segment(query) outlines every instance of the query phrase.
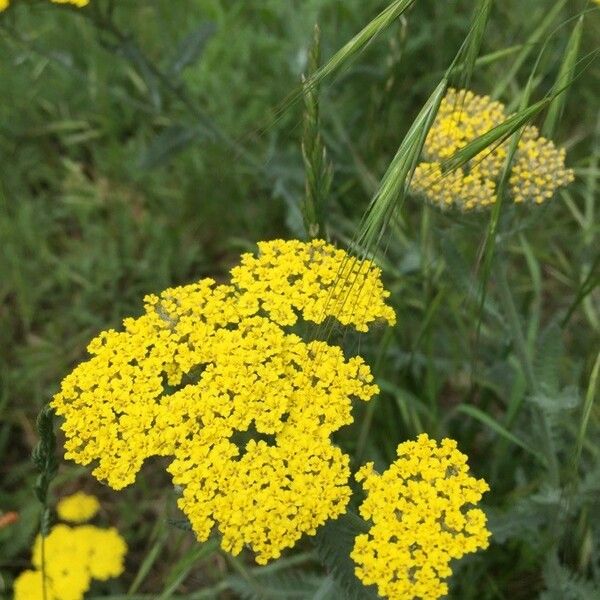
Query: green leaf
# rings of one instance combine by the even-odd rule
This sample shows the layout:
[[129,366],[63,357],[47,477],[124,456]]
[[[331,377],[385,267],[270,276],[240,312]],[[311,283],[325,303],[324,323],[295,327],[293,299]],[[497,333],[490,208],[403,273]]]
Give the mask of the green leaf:
[[539,596],[540,600],[597,600],[598,596],[598,582],[593,582],[585,578],[582,574],[571,571],[569,568],[561,564],[555,553],[549,553],[543,572],[544,582],[546,586],[546,590]]
[[418,115],[413,122],[384,175],[377,191],[369,206],[360,228],[357,244],[367,252],[378,242],[393,212],[404,200],[408,186],[422,150],[425,139],[434,120],[447,87],[447,80],[445,77],[432,93]]
[[179,124],[174,124],[163,130],[150,144],[139,160],[139,165],[141,169],[151,169],[155,167],[161,166],[166,163],[183,150],[191,143],[196,140],[210,135],[208,131],[198,126],[186,126]]
[[540,461],[544,466],[547,462],[543,455],[542,455],[518,437],[509,431],[501,424],[480,409],[470,405],[460,404],[455,411],[464,413],[474,418],[482,423],[499,435],[507,440],[520,447]]
[[198,61],[202,54],[207,43],[214,33],[216,29],[215,24],[211,22],[204,22],[188,35],[181,41],[172,57],[168,68],[168,72],[171,76],[176,77],[187,67]]
[[157,600],[167,600],[176,591],[199,561],[204,560],[213,555],[218,549],[220,541],[214,538],[203,543],[195,545],[187,552],[183,556],[170,570],[166,578],[166,584],[161,594],[157,596]]
[[553,4],[551,8],[547,13],[545,17],[532,32],[524,44],[520,53],[512,61],[511,65],[507,70],[505,75],[497,84],[492,93],[492,97],[499,97],[516,75],[521,67],[524,63],[529,55],[546,34],[549,28],[565,6],[567,0],[559,0]]
[[[553,88],[553,92],[556,93],[563,88],[569,86],[574,77],[576,62],[580,47],[583,29],[583,15],[581,15],[573,29],[566,48],[556,81]],[[550,105],[546,118],[542,127],[542,134],[547,137],[551,138],[554,134],[556,127],[562,116],[566,101],[566,92],[559,95]]]
[[564,355],[563,332],[556,323],[552,323],[543,330],[536,343],[536,350],[534,360],[534,371],[536,380],[541,389],[546,392],[557,392],[559,388],[559,383],[560,363]]
[[537,406],[546,413],[552,415],[575,409],[580,403],[580,398],[578,390],[573,386],[569,386],[559,392],[553,393],[548,393],[542,390],[537,392],[528,398],[529,401]]
[[305,86],[311,87],[318,84],[323,80],[338,71],[364,49],[368,43],[369,43],[379,35],[393,22],[414,4],[415,0],[395,0],[390,4],[376,17],[372,20],[357,34],[332,56],[327,63],[306,80]]
[[379,598],[373,586],[365,587],[355,575],[355,564],[350,557],[356,536],[365,532],[365,523],[355,514],[349,512],[335,520],[330,520],[317,531],[314,540],[320,560],[332,575],[344,593],[344,600],[373,600]]
[[585,399],[580,423],[577,436],[575,455],[575,462],[578,466],[587,430],[592,409],[596,395],[600,370],[600,351],[596,358],[590,377]]
[[313,600],[325,581],[321,576],[298,570],[269,573],[261,576],[257,572],[250,581],[239,575],[232,576],[226,579],[227,587],[237,594],[242,600]]

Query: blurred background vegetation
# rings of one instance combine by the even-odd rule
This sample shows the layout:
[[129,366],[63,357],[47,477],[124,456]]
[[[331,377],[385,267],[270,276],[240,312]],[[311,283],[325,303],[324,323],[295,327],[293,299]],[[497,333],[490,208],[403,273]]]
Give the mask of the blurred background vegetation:
[[[40,509],[31,491],[36,472],[28,457],[36,441],[35,418],[96,333],[140,312],[143,295],[207,276],[223,278],[241,251],[252,250],[257,240],[305,236],[300,209],[304,193],[302,102],[287,101],[305,73],[315,22],[320,25],[322,60],[326,60],[389,3],[378,0],[187,0],[96,0],[96,7],[79,11],[43,2],[17,2],[0,19],[0,513],[18,512],[19,521],[0,530],[0,590],[9,598],[11,581],[28,563]],[[600,164],[599,69],[596,60],[573,82],[554,140],[567,148],[567,164],[575,169],[576,181],[545,206],[512,208],[503,246],[511,289],[541,391],[531,395],[493,277],[484,282],[480,261],[490,214],[443,213],[411,198],[391,222],[378,252],[399,318],[393,332],[375,331],[359,349],[374,368],[383,394],[369,407],[357,407],[355,423],[339,440],[358,462],[371,459],[382,469],[394,458],[396,444],[424,430],[437,437],[452,435],[469,457],[474,473],[487,479],[493,490],[484,498],[494,537],[490,549],[460,563],[452,582],[453,598],[597,598],[600,575],[600,411],[594,402],[600,334],[598,220],[596,202]],[[320,90],[321,132],[334,173],[325,213],[328,236],[337,244],[348,245],[403,137],[465,39],[474,2],[420,0]],[[317,598],[320,570],[309,540],[271,571],[255,570],[245,558],[229,559],[213,544],[198,545],[181,525],[169,479],[149,463],[137,485],[117,494],[97,484],[85,469],[63,463],[53,488],[55,498],[80,488],[101,496],[105,520],[117,526],[131,545],[126,575],[94,589],[97,595],[135,593],[147,598]],[[478,94],[492,94],[514,111],[538,57],[532,99],[541,98],[554,85],[576,17],[585,10],[579,57],[591,56],[600,38],[600,10],[585,1],[508,0],[494,4],[471,87]],[[545,453],[548,465],[540,465],[536,454]]]

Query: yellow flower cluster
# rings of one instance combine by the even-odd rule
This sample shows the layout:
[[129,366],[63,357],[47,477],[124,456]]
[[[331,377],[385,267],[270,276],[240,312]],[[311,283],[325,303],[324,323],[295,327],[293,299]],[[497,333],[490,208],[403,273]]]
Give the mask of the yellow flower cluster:
[[[89,0],[50,0],[51,2],[59,4],[71,4],[77,7],[83,7],[89,4]],[[10,4],[10,0],[0,0],[0,12],[6,9]]]
[[486,527],[486,516],[480,509],[467,507],[477,503],[489,488],[485,481],[475,479],[469,475],[466,456],[459,452],[455,441],[445,438],[439,445],[423,433],[417,440],[401,443],[397,449],[398,459],[381,475],[373,471],[373,463],[365,464],[356,475],[357,481],[362,481],[368,496],[360,508],[361,515],[374,523],[368,533],[357,536],[351,556],[357,565],[355,574],[367,585],[376,584],[380,595],[391,600],[434,599],[446,595],[449,589],[443,580],[451,575],[450,560],[487,547],[490,534]]
[[98,499],[94,496],[82,492],[78,492],[61,500],[57,506],[57,511],[58,515],[62,520],[75,523],[79,523],[87,521],[93,518],[99,510],[100,506]]
[[[573,171],[564,167],[566,151],[562,148],[558,150],[552,142],[542,137],[528,137],[524,135],[518,146],[518,151],[511,172],[509,182],[513,196],[514,202],[519,203],[529,200],[539,204],[552,197],[557,188],[568,185],[574,178]],[[531,126],[530,130],[537,134],[537,129]]]
[[303,242],[278,240],[260,243],[258,258],[246,253],[232,273],[231,285],[217,285],[211,278],[145,298],[145,314],[136,319],[124,319],[124,332],[104,331],[87,348],[93,356],[67,376],[52,403],[58,414],[65,416],[66,456],[81,464],[95,463],[94,475],[117,490],[133,482],[145,458],[157,455],[174,457],[169,467],[174,483],[183,489],[179,505],[188,517],[199,540],[206,540],[215,524],[221,532],[223,548],[235,554],[246,544],[253,548],[260,564],[278,556],[283,548],[292,546],[304,533],[313,534],[319,525],[343,512],[350,496],[348,458],[329,440],[332,433],[351,421],[351,398],[368,400],[378,391],[368,367],[360,357],[345,358],[341,349],[321,341],[306,342],[281,327],[295,324],[300,317],[320,324],[328,315],[363,332],[376,319],[394,323],[394,312],[386,303],[379,270],[370,261],[360,261],[322,241]]
[[366,332],[370,322],[381,318],[393,324],[395,318],[393,309],[385,305],[385,300],[390,294],[382,288],[379,270],[369,261],[358,261],[349,257],[343,250],[337,249],[320,239],[308,244],[295,240],[283,244],[259,243],[260,255],[256,257],[249,253],[242,256],[241,265],[231,270],[232,283],[250,297],[258,299],[261,309],[266,312],[271,320],[283,326],[296,324],[297,316],[293,309],[299,311],[304,319],[321,324],[327,316],[334,316],[342,325],[353,325],[358,331]]
[[[449,89],[441,104],[437,115],[424,144],[424,161],[417,166],[411,184],[411,190],[443,208],[456,207],[466,211],[489,206],[496,202],[497,190],[496,184],[507,158],[509,141],[485,150],[463,167],[443,173],[442,163],[474,139],[502,123],[506,118],[504,105],[485,96],[477,96],[472,91]],[[557,189],[570,183],[574,177],[573,171],[565,167],[565,150],[557,149],[552,142],[540,136],[536,127],[525,127],[517,147],[509,180],[509,190],[514,202],[519,203],[527,201],[539,204],[552,197]]]
[[[14,600],[81,600],[88,589],[92,579],[104,581],[121,574],[125,568],[123,563],[127,548],[125,541],[115,528],[103,529],[89,525],[73,527],[62,524],[55,525],[44,540],[44,562],[42,558],[42,538],[38,535],[33,548],[32,562],[35,569],[22,572],[14,582]],[[68,513],[79,502],[75,496],[75,500],[67,498],[60,503],[69,508]],[[88,499],[88,512],[91,505]],[[96,498],[87,496],[97,502]]]

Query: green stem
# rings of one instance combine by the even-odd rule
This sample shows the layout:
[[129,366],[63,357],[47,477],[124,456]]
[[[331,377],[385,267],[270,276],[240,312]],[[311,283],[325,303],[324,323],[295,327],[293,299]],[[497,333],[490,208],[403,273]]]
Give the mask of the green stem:
[[[539,387],[519,317],[510,288],[506,272],[506,262],[505,255],[501,252],[497,254],[498,261],[496,271],[499,297],[504,309],[517,355],[521,363],[529,393],[534,394],[539,391]],[[554,486],[558,486],[560,482],[560,472],[559,467],[548,420],[540,408],[536,413],[539,419],[545,447],[545,452],[550,478]]]
[[509,285],[506,272],[506,263],[504,257],[500,255],[497,270],[497,280],[500,299],[507,317],[516,351],[522,366],[530,393],[535,393],[538,389],[533,367],[529,351],[522,329],[518,313],[516,309]]

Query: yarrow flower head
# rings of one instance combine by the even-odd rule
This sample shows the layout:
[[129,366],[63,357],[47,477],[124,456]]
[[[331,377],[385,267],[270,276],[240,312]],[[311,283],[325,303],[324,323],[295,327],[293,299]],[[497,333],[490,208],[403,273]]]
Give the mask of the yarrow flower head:
[[348,456],[330,441],[331,434],[352,421],[351,399],[369,400],[377,391],[369,368],[360,357],[346,358],[340,348],[318,340],[308,342],[283,328],[297,323],[299,318],[319,324],[328,316],[364,332],[375,320],[394,324],[394,312],[387,304],[379,269],[369,261],[360,261],[322,241],[277,241],[259,243],[259,255],[243,254],[240,265],[231,270],[231,284],[218,284],[210,278],[145,298],[145,315],[124,320],[124,332],[104,331],[87,347],[92,356],[66,377],[51,404],[64,419],[66,457],[84,465],[94,462],[94,475],[118,490],[133,482],[146,457],[167,455],[173,459],[168,468],[174,483],[183,489],[178,505],[188,517],[199,541],[207,539],[215,525],[222,534],[222,548],[236,555],[248,544],[261,564],[279,556],[282,549],[292,546],[304,533],[313,534],[320,524],[343,513],[350,495]]
[[[80,8],[88,5],[90,0],[49,0],[52,2],[58,4],[70,4]],[[0,12],[6,9],[10,4],[10,0],[0,0]]]
[[[127,544],[115,528],[104,529],[89,525],[83,525],[72,527],[62,524],[55,525],[44,540],[44,565],[42,559],[42,540],[39,535],[34,544],[32,556],[33,569],[22,572],[14,582],[14,600],[81,600],[90,586],[92,579],[104,581],[121,574],[124,569],[124,560],[127,550]],[[64,500],[67,507],[67,513],[72,514],[75,503],[72,496]],[[59,503],[59,515],[61,510]]]
[[[477,137],[484,134],[500,124],[507,118],[504,105],[485,96],[478,96],[467,90],[457,90],[450,88],[442,101],[438,112],[424,144],[424,161],[417,165],[411,184],[411,190],[443,208],[457,207],[465,211],[486,207],[496,202],[497,183],[508,155],[509,140],[493,148],[484,150],[466,165],[444,173],[443,163]],[[569,184],[574,178],[573,171],[565,167],[565,149],[557,149],[551,141],[540,136],[537,128],[530,126],[524,128],[513,159],[508,188],[514,203],[530,202],[539,204],[552,197],[558,188]]]
[[451,575],[450,561],[487,547],[490,534],[486,527],[485,513],[474,506],[489,488],[485,481],[475,479],[469,475],[466,456],[458,451],[456,442],[445,438],[439,445],[423,433],[416,440],[402,443],[397,448],[398,459],[381,475],[375,472],[372,463],[364,465],[355,476],[362,484],[368,496],[360,508],[361,516],[373,523],[368,533],[357,536],[351,556],[356,564],[356,576],[367,585],[376,584],[380,595],[391,600],[434,599],[446,595],[449,589],[443,580]]
[[57,506],[57,511],[58,515],[62,520],[75,523],[79,523],[87,521],[91,519],[96,515],[100,508],[99,500],[94,496],[82,492],[78,492],[60,500]]

